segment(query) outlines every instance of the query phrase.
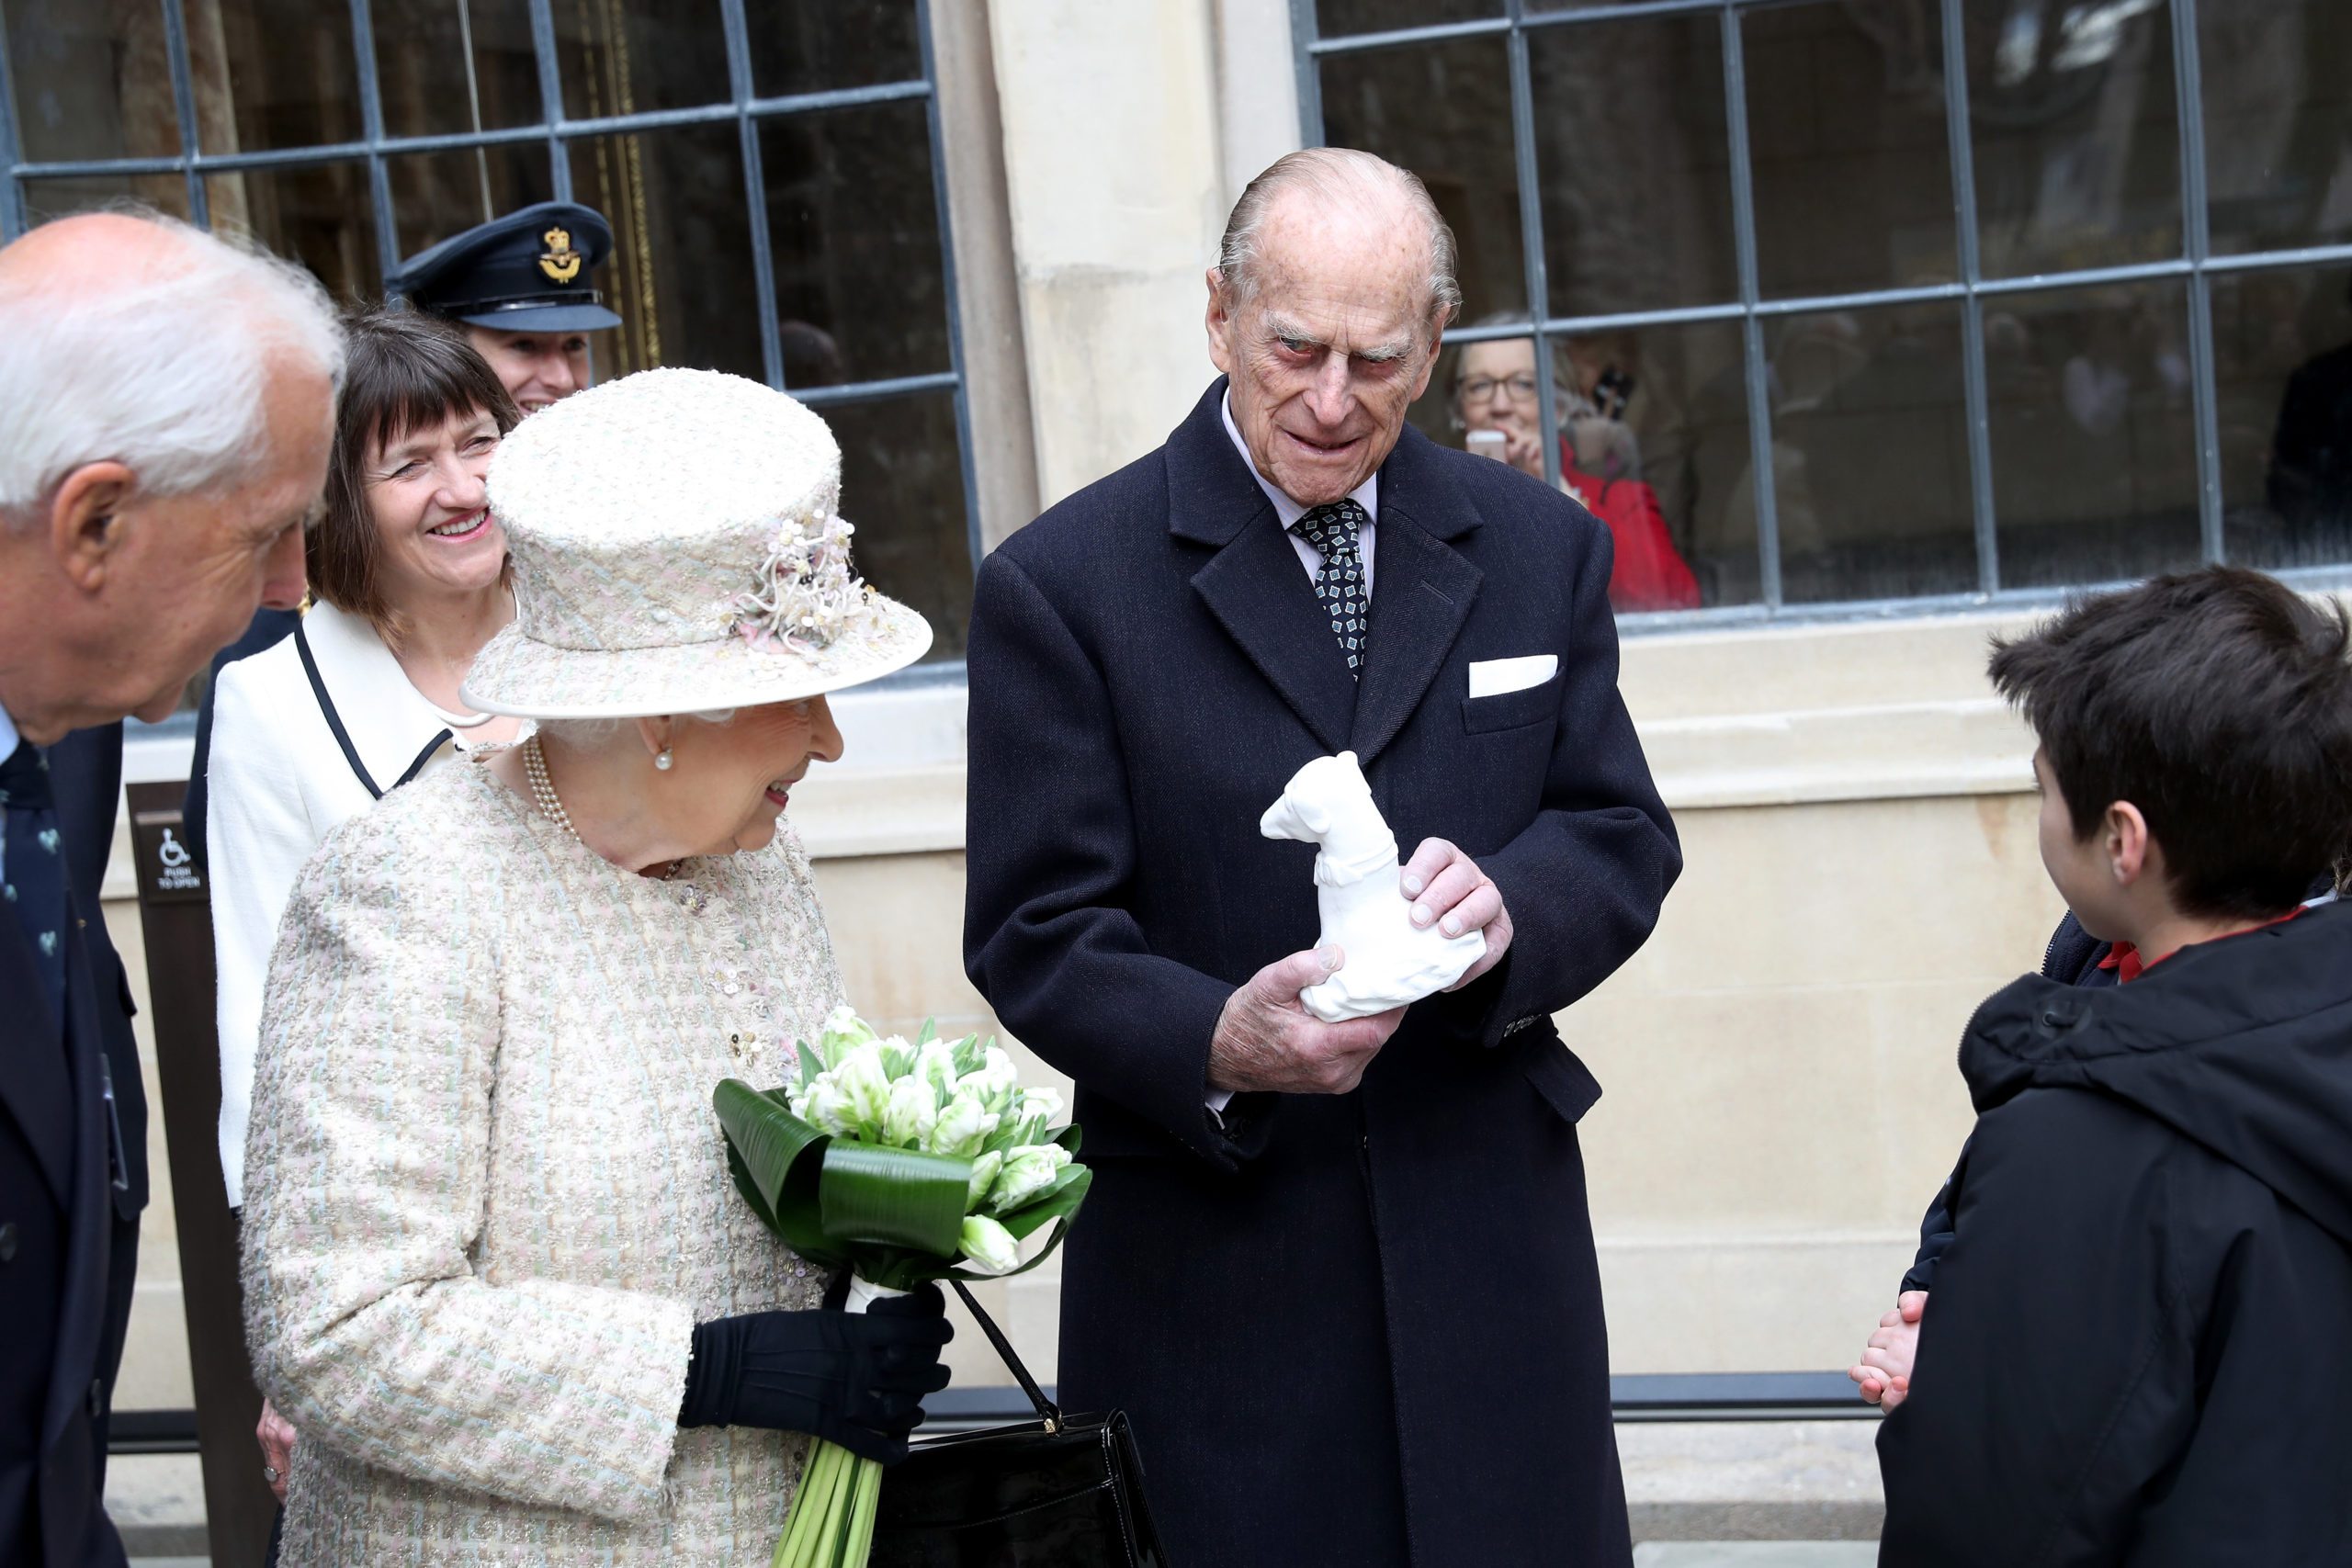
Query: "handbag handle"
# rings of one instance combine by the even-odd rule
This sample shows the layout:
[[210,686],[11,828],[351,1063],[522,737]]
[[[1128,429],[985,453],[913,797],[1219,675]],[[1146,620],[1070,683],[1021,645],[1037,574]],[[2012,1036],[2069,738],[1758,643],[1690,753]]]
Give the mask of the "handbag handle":
[[974,1297],[962,1281],[950,1279],[949,1282],[1007,1367],[1015,1377],[1022,1390],[1035,1409],[1048,1434],[1059,1432],[1062,1413],[1055,1403],[1047,1399],[1017,1355],[1009,1340]]

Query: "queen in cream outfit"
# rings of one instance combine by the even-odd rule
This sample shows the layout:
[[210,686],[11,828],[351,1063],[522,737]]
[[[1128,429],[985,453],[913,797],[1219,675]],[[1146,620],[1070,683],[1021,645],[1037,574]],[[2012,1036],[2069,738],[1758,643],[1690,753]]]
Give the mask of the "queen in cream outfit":
[[534,739],[401,788],[333,833],[297,878],[269,969],[247,1146],[243,1247],[248,1337],[263,1388],[299,1428],[283,1536],[287,1564],[756,1562],[774,1548],[812,1431],[888,1460],[944,1377],[937,1296],[864,1318],[821,1308],[830,1280],[772,1238],[732,1189],[710,1093],[722,1077],[780,1082],[842,990],[807,857],[782,818],[793,781],[842,746],[822,694],[902,667],[929,647],[923,621],[852,578],[837,506],[840,456],[823,422],[777,391],[715,373],[663,369],[582,393],[518,428],[494,459],[488,488],[514,560],[518,617],[481,652],[463,693],[472,707],[538,720]]

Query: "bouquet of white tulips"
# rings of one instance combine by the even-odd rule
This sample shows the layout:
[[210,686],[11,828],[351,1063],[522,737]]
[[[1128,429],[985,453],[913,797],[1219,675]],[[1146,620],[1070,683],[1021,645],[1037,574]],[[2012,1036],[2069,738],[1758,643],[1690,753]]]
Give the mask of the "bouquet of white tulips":
[[[799,1078],[783,1089],[763,1092],[729,1078],[714,1094],[737,1186],[763,1221],[796,1252],[813,1262],[852,1270],[848,1311],[929,1280],[997,1277],[1035,1267],[1058,1245],[1091,1179],[1074,1157],[1080,1139],[1076,1126],[1052,1127],[1064,1107],[1057,1092],[1022,1087],[1007,1052],[976,1035],[942,1042],[928,1023],[915,1041],[882,1036],[844,1006],[828,1016],[817,1045],[798,1043]],[[773,1568],[863,1568],[869,1552],[882,1467],[826,1441],[814,1444]],[[1051,1235],[1024,1262],[1021,1244],[1050,1224]]]

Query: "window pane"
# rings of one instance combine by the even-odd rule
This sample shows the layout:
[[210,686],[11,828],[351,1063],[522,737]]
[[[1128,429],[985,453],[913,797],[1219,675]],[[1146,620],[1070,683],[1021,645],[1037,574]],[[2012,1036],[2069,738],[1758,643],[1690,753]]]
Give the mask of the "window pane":
[[[1613,598],[1623,612],[1691,607],[1690,587],[1706,604],[1749,602],[1757,593],[1753,508],[1746,482],[1749,447],[1738,328],[1723,322],[1582,335],[1558,344],[1555,352],[1555,400],[1570,435],[1562,448],[1564,479],[1617,536],[1619,566]],[[1471,430],[1501,430],[1507,437],[1503,457],[1537,475],[1542,467],[1532,338],[1518,338],[1451,347],[1410,416],[1425,434],[1445,446],[1464,447]]]
[[2217,276],[2212,281],[2219,420],[2227,555],[2242,564],[2275,569],[2352,562],[2352,270],[2340,267]]
[[1957,276],[1951,172],[1932,8],[1806,5],[1746,11],[1742,21],[1761,290],[1768,296],[1791,297],[1949,281]]
[[[6,27],[21,154],[27,162],[62,162],[131,156],[175,156],[181,151],[161,11],[157,6],[100,6],[85,0],[6,0],[0,6],[0,26]],[[85,202],[62,209],[80,210]]]
[[2196,450],[2187,344],[2187,294],[2178,281],[2007,297],[1986,301],[1985,329],[1990,436],[2002,586],[2020,587],[2116,581],[2196,564],[2199,550]]
[[913,100],[824,114],[770,118],[759,122],[779,318],[793,354],[823,381],[865,380],[951,369],[944,279],[925,104]]
[[1321,87],[1329,144],[1369,150],[1420,176],[1458,238],[1464,320],[1528,309],[1514,159],[1506,46],[1500,39],[1473,39],[1329,57],[1322,66]]
[[[1321,37],[1335,37],[1495,17],[1504,13],[1503,0],[1318,0],[1315,7],[1317,31]],[[1352,145],[1332,139],[1332,144]]]
[[1555,314],[1572,316],[1624,312],[1736,299],[1720,23],[1711,17],[1536,29],[1528,38],[1548,276]]
[[569,149],[575,197],[605,213],[614,227],[616,251],[606,264],[603,292],[626,324],[610,334],[614,362],[598,364],[605,378],[663,364],[714,368],[764,380],[738,128],[729,121],[572,141]]
[[[386,130],[393,136],[435,135],[539,124],[544,117],[527,0],[371,0],[372,24]],[[467,73],[469,39],[473,70],[470,81]]]
[[199,111],[199,140],[206,153],[249,152],[355,141],[362,135],[349,6],[305,0],[184,0]]
[[853,554],[857,570],[878,589],[922,612],[934,629],[929,661],[964,658],[973,573],[953,399],[944,393],[820,409],[842,449],[843,464],[842,510],[856,527]]
[[1797,315],[1770,323],[1773,458],[1785,596],[1790,602],[1819,602],[1965,592],[1977,586],[1956,303],[1939,302]]
[[2040,6],[1973,7],[1968,12],[1969,89],[1983,265],[1987,276],[2010,276],[2169,258],[2181,251],[2179,141],[2169,9],[2160,1],[2142,6],[2072,7],[2046,17]]
[[185,177],[176,174],[160,175],[101,176],[28,180],[23,188],[29,221],[33,224],[122,202],[137,202],[182,220],[189,218]]
[[366,164],[356,160],[298,168],[246,171],[208,177],[206,190],[215,225],[246,230],[273,253],[310,267],[339,303],[374,301],[381,297],[381,272]]
[[[535,142],[395,157],[386,160],[396,223],[396,250],[403,259],[470,227],[525,206],[553,198],[548,152],[544,143]],[[600,278],[599,287],[608,287],[608,279]]]
[[594,118],[731,102],[732,96],[721,13],[718,0],[576,0],[553,6],[565,113],[573,118]]
[[914,0],[746,0],[746,17],[755,94],[763,96],[782,96],[922,78],[922,70]]
[[2222,253],[2342,243],[2352,238],[2352,142],[2344,132],[2352,117],[2352,10],[2338,0],[2262,0],[2262,4],[2208,4],[2197,8],[2212,248]]

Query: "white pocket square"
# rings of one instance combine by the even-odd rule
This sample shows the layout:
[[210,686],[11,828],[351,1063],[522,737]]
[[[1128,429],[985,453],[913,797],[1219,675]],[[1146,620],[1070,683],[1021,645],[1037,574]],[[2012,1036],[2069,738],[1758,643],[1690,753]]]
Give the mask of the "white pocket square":
[[1553,678],[1559,667],[1556,654],[1542,654],[1473,662],[1468,666],[1468,694],[1471,699],[1503,694],[1540,685]]

